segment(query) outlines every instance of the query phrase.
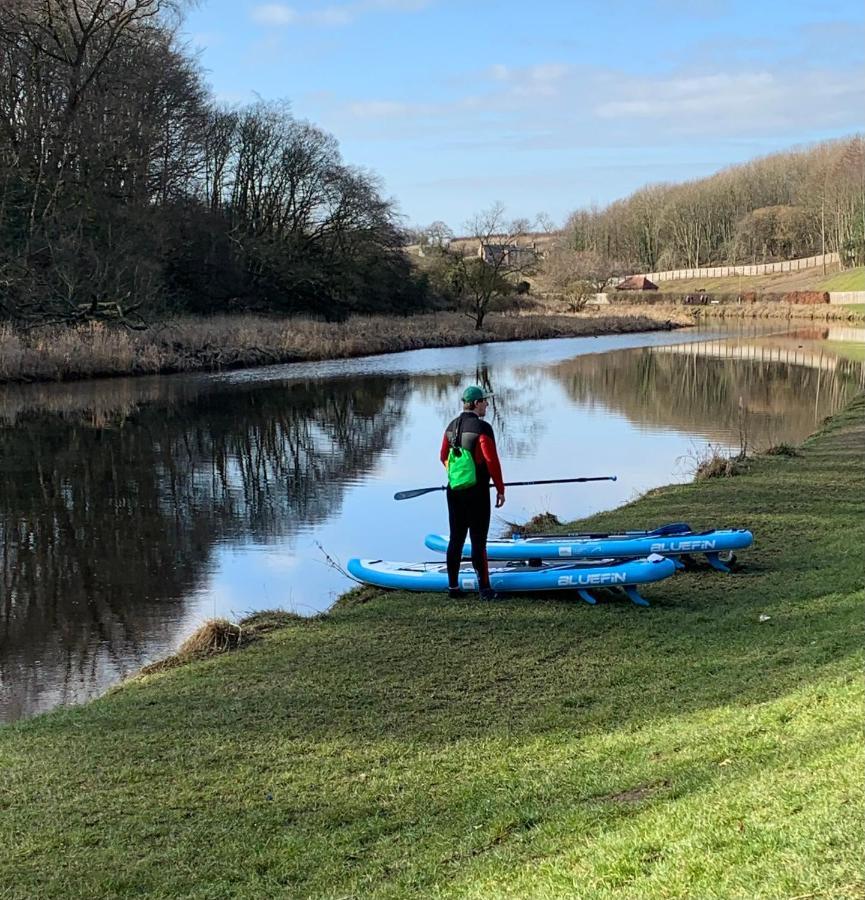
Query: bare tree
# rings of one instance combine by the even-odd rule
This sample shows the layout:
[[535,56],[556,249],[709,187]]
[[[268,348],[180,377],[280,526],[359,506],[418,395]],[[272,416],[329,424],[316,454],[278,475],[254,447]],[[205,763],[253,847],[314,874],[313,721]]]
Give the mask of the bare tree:
[[558,229],[554,221],[547,213],[542,211],[538,213],[535,220],[539,229],[546,234],[554,234]]
[[459,257],[459,284],[466,314],[474,320],[476,329],[482,329],[485,317],[494,303],[510,295],[513,291],[515,278],[533,268],[537,262],[534,249],[526,244],[524,239],[528,232],[528,223],[526,219],[506,220],[504,205],[497,203],[489,209],[474,216],[466,225],[466,231],[477,243],[478,253],[476,257]]
[[583,309],[596,292],[592,284],[583,278],[576,263],[577,254],[565,248],[557,247],[550,252],[544,262],[543,270],[546,282],[553,292],[562,295],[570,311],[575,312]]
[[329,316],[345,315],[351,308],[410,308],[424,288],[402,255],[396,214],[372,175],[344,164],[333,136],[292,116],[287,103],[261,103],[239,110],[210,107],[197,64],[176,42],[175,4],[165,0],[0,0],[0,279],[7,283],[0,313],[28,324],[108,318],[129,323],[170,303],[205,312],[216,308],[313,309]]
[[19,271],[14,316],[33,323],[107,317],[129,323],[136,307],[158,296],[159,264],[152,259],[161,241],[162,223],[158,209],[187,194],[189,182],[196,177],[199,123],[205,100],[195,65],[177,50],[170,18],[179,5],[163,0],[5,0],[0,3],[0,181],[4,214],[0,223],[5,264]]
[[421,232],[421,244],[426,248],[440,252],[447,248],[450,242],[454,237],[454,233],[445,222],[438,220],[431,224]]
[[563,295],[570,309],[575,312],[581,309],[598,293],[602,293],[613,280],[631,271],[632,265],[622,261],[610,259],[594,251],[573,251],[565,243],[559,242],[550,252],[544,262],[543,273],[550,286],[555,291]]

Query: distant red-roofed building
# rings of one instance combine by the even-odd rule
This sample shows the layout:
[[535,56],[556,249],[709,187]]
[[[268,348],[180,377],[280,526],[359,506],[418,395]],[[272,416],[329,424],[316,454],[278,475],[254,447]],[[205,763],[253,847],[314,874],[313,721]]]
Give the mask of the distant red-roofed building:
[[617,291],[627,290],[634,291],[647,291],[658,290],[658,286],[642,275],[633,275],[626,278],[615,287]]

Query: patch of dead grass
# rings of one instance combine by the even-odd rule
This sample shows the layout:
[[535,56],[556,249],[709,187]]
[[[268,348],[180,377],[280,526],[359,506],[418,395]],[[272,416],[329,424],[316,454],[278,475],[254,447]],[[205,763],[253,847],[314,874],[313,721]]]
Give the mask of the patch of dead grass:
[[236,624],[224,618],[216,618],[205,621],[196,631],[185,640],[175,654],[145,666],[139,671],[138,675],[149,675],[175,668],[199,660],[206,659],[248,646],[267,634],[291,625],[312,623],[320,620],[324,615],[306,617],[284,610],[257,611]]
[[139,674],[147,675],[169,670],[196,660],[209,658],[239,648],[244,640],[244,634],[242,626],[222,618],[208,620],[186,639],[175,654],[145,666],[140,670]]
[[719,454],[715,454],[699,463],[694,474],[694,481],[700,481],[715,478],[733,477],[744,473],[748,469],[745,459],[741,457],[726,457]]

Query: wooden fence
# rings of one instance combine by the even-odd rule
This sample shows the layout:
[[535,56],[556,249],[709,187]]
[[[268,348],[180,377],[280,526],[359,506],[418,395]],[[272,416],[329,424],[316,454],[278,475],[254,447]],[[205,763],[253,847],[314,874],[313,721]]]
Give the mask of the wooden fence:
[[644,273],[644,277],[655,283],[659,281],[706,278],[716,278],[743,275],[748,276],[792,272],[808,269],[839,262],[840,257],[837,252],[772,263],[745,265],[722,266],[671,270],[660,272]]

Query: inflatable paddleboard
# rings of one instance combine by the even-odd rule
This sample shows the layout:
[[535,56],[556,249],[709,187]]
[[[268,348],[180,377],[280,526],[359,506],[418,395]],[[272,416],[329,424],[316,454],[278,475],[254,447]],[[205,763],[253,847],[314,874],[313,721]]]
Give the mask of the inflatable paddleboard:
[[[636,531],[617,533],[542,535],[516,535],[510,538],[490,539],[487,543],[487,557],[491,560],[591,559],[613,557],[637,558],[654,553],[672,557],[702,553],[713,567],[725,572],[730,571],[728,563],[720,558],[720,554],[727,555],[748,547],[754,542],[752,532],[742,529],[721,529],[694,533],[686,523],[673,523],[651,531]],[[424,543],[429,549],[443,553],[447,551],[448,539],[446,535],[429,534]],[[462,552],[465,558],[471,557],[471,546],[467,542]]]
[[[597,601],[588,591],[595,588],[621,588],[636,605],[646,606],[650,605],[638,592],[636,586],[661,580],[674,574],[677,565],[671,560],[655,554],[643,559],[618,560],[610,559],[563,562],[515,562],[490,568],[491,588],[498,592],[517,593],[564,590],[575,591],[584,601],[593,604]],[[414,563],[352,558],[347,563],[348,572],[360,581],[385,588],[414,591],[443,592],[449,590],[446,564],[434,562]],[[459,578],[460,588],[466,591],[478,591],[477,576],[469,563],[461,565]]]

